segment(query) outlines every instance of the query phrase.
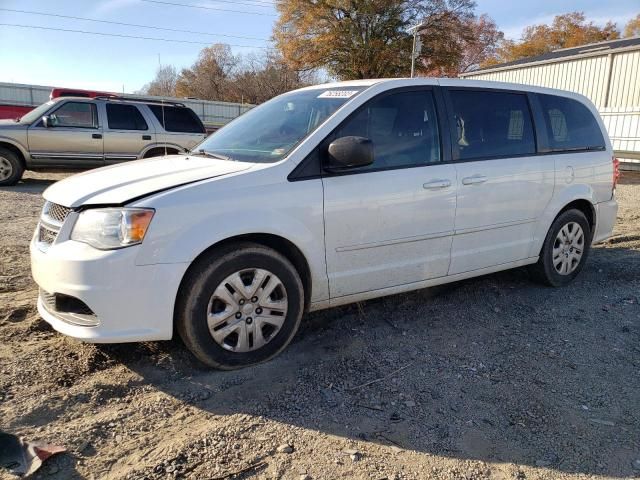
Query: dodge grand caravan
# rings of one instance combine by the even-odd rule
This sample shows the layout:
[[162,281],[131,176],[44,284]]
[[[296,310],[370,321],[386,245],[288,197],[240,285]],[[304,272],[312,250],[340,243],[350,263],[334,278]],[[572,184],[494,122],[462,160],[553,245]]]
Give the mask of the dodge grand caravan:
[[43,318],[61,333],[90,342],[124,342],[171,339],[175,328],[190,350],[207,365],[228,370],[267,360],[283,350],[295,335],[304,312],[436,285],[528,265],[534,278],[556,288],[569,284],[583,268],[592,245],[610,236],[616,216],[617,161],[596,109],[584,96],[566,92],[511,84],[443,79],[395,79],[358,81],[314,86],[284,94],[246,113],[197,146],[194,153],[156,158],[82,173],[52,185],[44,193],[46,202],[31,245],[32,273],[40,288],[38,308]]

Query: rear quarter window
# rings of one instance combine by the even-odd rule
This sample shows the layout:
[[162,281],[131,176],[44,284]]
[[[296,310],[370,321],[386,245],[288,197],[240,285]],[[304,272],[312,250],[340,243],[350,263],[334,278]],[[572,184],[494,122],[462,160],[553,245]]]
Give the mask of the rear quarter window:
[[205,133],[205,129],[202,123],[195,113],[191,109],[184,107],[167,106],[157,105],[147,105],[167,132],[196,133]]
[[122,130],[148,130],[148,127],[142,115],[136,106],[131,105],[113,104],[107,104],[106,107],[107,117],[107,121],[109,129]]
[[598,123],[590,109],[580,102],[569,98],[552,95],[539,94],[538,96],[545,120],[547,133],[551,150],[556,152],[563,151],[592,150],[605,149],[605,143],[603,135]]

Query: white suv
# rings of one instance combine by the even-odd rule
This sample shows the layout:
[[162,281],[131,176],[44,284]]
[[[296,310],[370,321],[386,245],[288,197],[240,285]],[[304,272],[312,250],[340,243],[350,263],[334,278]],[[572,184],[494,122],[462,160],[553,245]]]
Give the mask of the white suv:
[[552,286],[565,286],[580,273],[592,245],[611,235],[618,208],[614,195],[618,171],[609,140],[594,106],[583,96],[566,92],[511,84],[443,79],[392,79],[318,85],[282,95],[246,113],[204,141],[190,154],[151,159],[87,172],[56,183],[44,193],[46,203],[31,245],[32,273],[41,290],[38,307],[42,317],[61,333],[92,342],[123,342],[171,339],[175,327],[193,354],[210,366],[230,370],[266,360],[283,350],[295,334],[304,312],[436,285],[526,265],[535,277]]

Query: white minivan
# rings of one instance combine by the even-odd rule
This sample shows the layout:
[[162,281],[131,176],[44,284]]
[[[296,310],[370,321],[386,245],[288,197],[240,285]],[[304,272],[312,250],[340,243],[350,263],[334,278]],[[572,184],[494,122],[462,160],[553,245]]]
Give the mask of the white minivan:
[[610,237],[618,209],[614,194],[619,171],[607,134],[593,104],[575,93],[519,85],[451,79],[386,79],[318,85],[284,94],[244,114],[201,143],[189,154],[143,160],[82,173],[52,185],[44,193],[46,202],[31,245],[32,273],[40,289],[38,308],[42,317],[61,333],[90,342],[124,342],[171,339],[175,329],[198,359],[215,368],[234,369],[267,360],[284,349],[297,331],[304,312],[432,286],[529,264],[533,276],[551,286],[564,286],[573,280],[585,264],[591,245]]

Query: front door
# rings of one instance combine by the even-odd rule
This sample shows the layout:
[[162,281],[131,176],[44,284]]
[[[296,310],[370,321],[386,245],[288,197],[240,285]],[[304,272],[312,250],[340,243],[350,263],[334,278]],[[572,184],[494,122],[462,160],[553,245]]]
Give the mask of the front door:
[[458,183],[457,209],[449,275],[456,274],[523,260],[529,257],[534,235],[535,222],[541,216],[552,196],[554,187],[554,159],[549,156],[537,156],[533,122],[527,94],[514,92],[464,89],[448,89],[448,95],[451,114],[452,138]]
[[57,105],[54,110],[48,113],[50,125],[46,128],[41,120],[29,127],[28,134],[29,148],[34,166],[42,166],[53,167],[57,166],[82,168],[102,166],[104,162],[103,157],[103,135],[102,128],[99,122],[96,105],[90,102],[68,101]]
[[348,136],[366,137],[373,141],[375,159],[373,165],[323,177],[324,196],[326,261],[331,297],[335,298],[417,282],[446,275],[449,264],[456,203],[454,165],[441,163],[442,153],[434,93],[428,88],[390,92],[374,98],[361,107],[332,134],[330,140]]

